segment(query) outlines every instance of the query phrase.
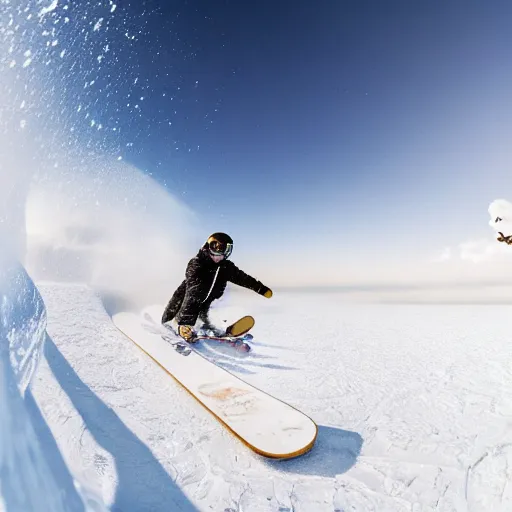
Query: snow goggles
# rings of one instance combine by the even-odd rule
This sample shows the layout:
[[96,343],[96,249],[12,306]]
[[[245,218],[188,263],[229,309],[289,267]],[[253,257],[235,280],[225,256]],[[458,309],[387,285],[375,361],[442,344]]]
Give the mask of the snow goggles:
[[233,248],[233,244],[229,243],[225,243],[215,240],[214,240],[209,243],[209,249],[210,253],[214,256],[223,256],[227,259],[231,255]]

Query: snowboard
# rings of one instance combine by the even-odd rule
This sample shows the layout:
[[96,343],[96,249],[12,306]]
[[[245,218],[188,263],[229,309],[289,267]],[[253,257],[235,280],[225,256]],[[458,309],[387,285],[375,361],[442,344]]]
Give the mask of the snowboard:
[[[255,323],[253,317],[245,316],[228,326],[223,335],[221,331],[208,330],[204,331],[201,329],[198,335],[192,340],[187,342],[179,336],[175,329],[170,325],[158,323],[151,314],[155,314],[154,308],[148,308],[143,315],[146,329],[161,333],[163,327],[170,332],[172,336],[163,335],[163,338],[170,343],[180,352],[185,355],[191,352],[193,346],[201,340],[210,342],[214,342],[232,349],[241,354],[246,354],[252,349],[247,342],[252,340],[253,336],[247,332]],[[238,333],[237,335],[227,334],[228,333]],[[161,315],[156,314],[157,318]]]
[[[249,384],[206,358],[197,351],[190,349],[185,356],[170,342],[171,332],[166,329],[159,332],[154,329],[147,329],[143,318],[137,313],[122,312],[113,316],[113,324],[166,371],[218,420],[247,446],[260,455],[277,459],[286,459],[299,456],[309,451],[313,446],[317,436],[318,428],[314,421],[296,408]],[[182,346],[177,337],[173,337],[175,342]]]
[[251,316],[244,316],[226,328],[226,337],[238,337],[247,333],[255,324],[255,319]]
[[222,346],[226,346],[233,349],[237,352],[242,354],[247,353],[251,351],[251,346],[247,342],[252,340],[253,338],[251,334],[247,334],[235,337],[227,336],[220,336],[204,334],[200,334],[195,338],[194,343],[200,341],[214,342]]
[[227,327],[224,334],[216,334],[212,332],[201,333],[196,337],[195,341],[204,340],[212,341],[229,346],[230,347],[241,353],[248,353],[251,349],[250,345],[245,342],[252,340],[253,336],[247,332],[254,326],[255,322],[254,318],[251,316],[244,316]]

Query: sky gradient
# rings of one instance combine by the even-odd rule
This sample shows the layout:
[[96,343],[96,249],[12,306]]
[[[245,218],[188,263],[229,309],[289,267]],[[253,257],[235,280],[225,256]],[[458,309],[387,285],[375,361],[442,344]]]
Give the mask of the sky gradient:
[[[468,251],[487,251],[485,244],[494,242],[488,223],[487,205],[498,197],[512,198],[511,147],[512,89],[510,3],[367,1],[273,2],[205,1],[150,1],[119,4],[106,0],[75,5],[58,2],[53,9],[29,20],[33,61],[27,69],[37,69],[43,85],[32,97],[53,104],[50,119],[60,130],[56,136],[64,148],[80,144],[85,155],[90,148],[142,170],[196,214],[198,242],[217,229],[229,232],[235,240],[234,260],[263,279],[292,284],[332,285],[454,279],[458,275],[484,280],[497,275],[491,266],[475,265],[477,258],[467,257]],[[26,60],[27,33],[16,51]],[[169,219],[170,237],[174,227]]]
[[[286,2],[246,2],[192,3],[180,11],[179,21],[173,25],[194,52],[194,58],[179,65],[188,94],[169,131],[148,129],[154,145],[135,144],[130,160],[153,171],[156,178],[167,182],[191,206],[205,216],[207,225],[231,231],[243,249],[267,243],[283,259],[305,256],[316,266],[325,262],[343,282],[362,264],[392,266],[428,261],[439,248],[490,235],[487,224],[487,205],[512,190],[510,143],[512,72],[510,64],[512,6],[507,2],[478,3],[456,2],[295,2],[292,9]],[[161,19],[173,19],[179,9],[160,4]],[[184,147],[165,144],[174,135]],[[144,75],[153,75],[149,66]]]

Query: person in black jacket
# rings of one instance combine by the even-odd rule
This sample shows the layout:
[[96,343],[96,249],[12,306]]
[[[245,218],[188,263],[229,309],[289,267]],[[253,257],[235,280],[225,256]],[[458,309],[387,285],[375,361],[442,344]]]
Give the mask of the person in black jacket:
[[196,336],[194,326],[198,318],[209,328],[208,313],[212,302],[222,296],[228,282],[250,289],[267,298],[272,297],[272,291],[256,279],[240,270],[233,262],[228,259],[232,252],[233,246],[233,241],[230,236],[224,233],[214,233],[207,240],[196,256],[189,261],[186,270],[185,279],[176,290],[165,309],[162,318],[162,323],[174,322],[177,326],[178,334],[187,341],[193,341]]

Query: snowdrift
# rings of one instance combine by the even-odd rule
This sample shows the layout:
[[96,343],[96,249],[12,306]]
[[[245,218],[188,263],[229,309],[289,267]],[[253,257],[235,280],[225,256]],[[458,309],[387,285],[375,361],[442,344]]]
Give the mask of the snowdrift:
[[54,474],[47,463],[48,458],[53,456],[51,446],[43,445],[39,442],[37,432],[28,413],[24,397],[42,356],[46,332],[46,308],[39,292],[23,267],[15,260],[3,256],[0,260],[0,290],[1,294],[0,319],[0,470],[2,477],[0,481],[0,510],[47,511],[104,510],[100,502],[92,495],[86,498],[80,495],[78,485],[69,474]]

